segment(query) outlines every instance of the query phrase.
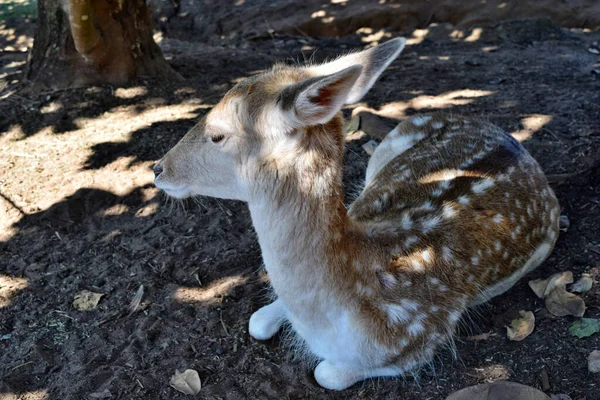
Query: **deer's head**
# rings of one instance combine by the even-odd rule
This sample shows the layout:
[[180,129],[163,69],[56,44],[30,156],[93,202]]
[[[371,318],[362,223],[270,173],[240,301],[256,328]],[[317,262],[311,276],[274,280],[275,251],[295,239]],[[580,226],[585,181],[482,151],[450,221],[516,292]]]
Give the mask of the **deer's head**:
[[333,164],[341,164],[341,107],[359,101],[371,87],[377,78],[404,48],[405,39],[395,39],[361,52],[347,55],[322,65],[291,66],[277,65],[268,71],[241,81],[226,94],[223,99],[166,154],[154,168],[156,186],[174,197],[181,198],[196,195],[251,201],[257,193],[271,189],[264,184],[283,181],[292,173],[309,176],[322,164],[324,169]]

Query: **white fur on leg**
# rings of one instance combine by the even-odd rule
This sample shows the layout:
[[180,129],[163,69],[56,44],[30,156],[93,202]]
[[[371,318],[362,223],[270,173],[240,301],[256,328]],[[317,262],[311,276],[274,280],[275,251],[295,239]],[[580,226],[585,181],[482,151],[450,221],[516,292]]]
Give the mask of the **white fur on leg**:
[[402,369],[396,366],[392,366],[369,369],[356,369],[346,365],[337,364],[324,360],[319,363],[316,368],[314,374],[316,380],[322,387],[333,390],[343,390],[362,380],[375,377],[392,376],[396,376],[402,373]]
[[279,298],[272,303],[261,308],[252,314],[249,323],[249,332],[252,337],[258,340],[266,340],[274,336],[284,323],[286,318],[286,308]]

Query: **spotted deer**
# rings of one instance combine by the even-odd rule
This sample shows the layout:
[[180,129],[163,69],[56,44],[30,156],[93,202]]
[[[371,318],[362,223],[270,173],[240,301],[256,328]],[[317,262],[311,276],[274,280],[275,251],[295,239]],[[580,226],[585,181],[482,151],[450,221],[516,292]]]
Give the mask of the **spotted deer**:
[[175,198],[201,195],[247,201],[271,284],[277,298],[251,315],[248,333],[258,340],[269,339],[287,322],[319,361],[314,373],[319,385],[339,391],[367,378],[400,375],[432,360],[435,349],[449,340],[461,316],[468,309],[508,290],[521,277],[536,267],[551,253],[558,234],[559,205],[539,165],[515,139],[487,121],[440,114],[416,116],[402,122],[386,136],[369,159],[364,189],[348,209],[345,205],[342,181],[344,138],[341,107],[359,101],[404,47],[405,39],[396,40],[319,65],[292,66],[280,65],[239,82],[154,168],[156,186]]

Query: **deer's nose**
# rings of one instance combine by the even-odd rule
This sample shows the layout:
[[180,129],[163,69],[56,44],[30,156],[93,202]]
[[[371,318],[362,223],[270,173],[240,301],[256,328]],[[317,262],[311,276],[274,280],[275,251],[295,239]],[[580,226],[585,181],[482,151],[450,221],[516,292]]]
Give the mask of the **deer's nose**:
[[163,167],[161,163],[157,163],[153,168],[154,173],[155,177],[155,178],[159,176],[163,171]]

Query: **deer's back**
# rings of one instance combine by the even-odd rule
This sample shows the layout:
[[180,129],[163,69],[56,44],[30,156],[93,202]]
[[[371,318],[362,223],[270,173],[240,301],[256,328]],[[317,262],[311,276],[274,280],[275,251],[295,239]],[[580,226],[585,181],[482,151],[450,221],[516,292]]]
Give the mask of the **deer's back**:
[[[477,297],[489,289],[488,297],[496,294],[493,288],[504,283],[508,288],[523,274],[539,264],[551,251],[558,235],[559,206],[541,168],[517,140],[490,123],[437,114],[433,116],[402,122],[382,143],[398,140],[405,149],[379,170],[367,184],[364,191],[351,206],[349,214],[373,240],[386,261],[380,280],[403,281],[406,286],[425,286],[455,293],[466,294],[468,302],[478,302]],[[407,150],[405,144],[408,137],[418,138]]]

